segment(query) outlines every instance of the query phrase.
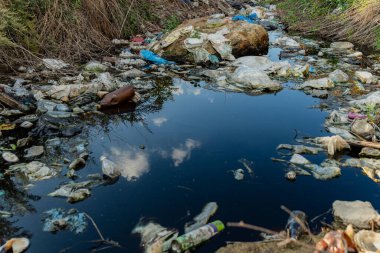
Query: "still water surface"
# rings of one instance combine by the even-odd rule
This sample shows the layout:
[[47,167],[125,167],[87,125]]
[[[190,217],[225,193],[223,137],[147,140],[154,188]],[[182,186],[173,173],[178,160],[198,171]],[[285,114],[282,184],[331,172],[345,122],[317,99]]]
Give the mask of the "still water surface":
[[[87,252],[94,245],[86,242],[99,238],[90,223],[85,233],[78,235],[68,232],[53,234],[42,231],[41,213],[52,208],[61,207],[68,209],[74,207],[91,215],[106,237],[120,242],[126,248],[106,250],[102,252],[141,252],[138,235],[132,235],[131,231],[141,218],[150,219],[166,227],[177,228],[182,234],[184,224],[197,214],[207,202],[216,201],[220,207],[213,219],[219,219],[225,222],[241,220],[275,230],[283,229],[288,215],[280,210],[280,205],[285,205],[291,209],[303,210],[312,218],[328,210],[334,200],[370,200],[376,208],[380,208],[379,187],[355,169],[343,168],[341,178],[328,181],[318,181],[310,177],[298,177],[296,183],[284,180],[285,165],[271,161],[270,157],[278,157],[276,150],[277,145],[283,143],[295,144],[295,133],[305,136],[325,136],[323,125],[327,113],[310,107],[318,104],[320,100],[307,96],[301,92],[287,88],[276,94],[257,96],[219,92],[194,86],[179,79],[174,79],[172,84],[175,88],[172,100],[166,101],[160,111],[145,114],[143,122],[131,124],[127,121],[111,120],[104,124],[95,123],[89,129],[90,162],[78,174],[84,178],[88,174],[101,172],[99,157],[105,154],[112,160],[126,165],[122,176],[115,184],[94,188],[90,198],[74,205],[66,203],[64,199],[46,197],[64,178],[58,178],[39,183],[31,190],[31,194],[41,196],[41,200],[31,201],[37,212],[20,217],[14,225],[19,226],[32,233],[30,253],[59,252],[63,249],[73,247],[66,252]],[[258,232],[228,228],[220,235],[200,248],[197,252],[212,252],[224,245],[226,241],[250,241],[259,239]],[[238,161],[241,157],[253,162],[254,177],[247,175],[243,181],[235,181],[231,170],[244,167]],[[320,162],[327,157],[322,154],[318,156],[305,156],[315,162]],[[142,144],[146,149],[139,149]],[[314,229],[316,224],[310,224]]]

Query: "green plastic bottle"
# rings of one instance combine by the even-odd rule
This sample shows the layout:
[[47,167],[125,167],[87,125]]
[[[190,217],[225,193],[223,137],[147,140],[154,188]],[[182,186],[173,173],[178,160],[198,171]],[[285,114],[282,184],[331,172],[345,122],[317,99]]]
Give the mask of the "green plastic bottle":
[[221,221],[217,220],[199,228],[188,233],[178,237],[174,240],[173,241],[171,247],[172,251],[176,253],[181,253],[198,245],[208,240],[220,232],[224,230],[225,226],[224,225]]

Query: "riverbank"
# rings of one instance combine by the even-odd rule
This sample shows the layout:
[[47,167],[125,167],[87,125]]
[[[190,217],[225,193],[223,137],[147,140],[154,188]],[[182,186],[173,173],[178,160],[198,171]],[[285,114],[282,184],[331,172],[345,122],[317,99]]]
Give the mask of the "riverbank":
[[[302,243],[297,234],[307,237],[308,229],[300,228],[289,213],[279,208],[283,205],[302,215],[303,221],[309,224],[310,233],[317,234],[344,229],[350,224],[355,225],[355,232],[370,228],[370,220],[377,229],[380,172],[379,161],[379,68],[380,60],[374,55],[366,55],[349,42],[334,42],[289,35],[279,20],[275,5],[258,6],[253,3],[237,6],[233,16],[217,13],[187,22],[164,34],[159,32],[124,40],[114,40],[114,54],[109,57],[100,57],[79,67],[57,58],[43,58],[36,67],[26,65],[2,80],[0,97],[4,106],[0,109],[1,145],[1,203],[2,241],[21,235],[31,240],[30,252],[85,252],[107,246],[109,252],[163,252],[161,246],[173,246],[170,240],[186,233],[191,225],[202,226],[210,221],[221,220],[226,226],[218,226],[208,241],[193,248],[198,252],[232,251],[240,249],[273,251],[288,236],[282,231],[291,229],[293,240]],[[230,225],[241,220],[268,229],[274,237]],[[355,220],[336,210],[351,210],[358,205],[361,212],[364,206],[371,215],[359,214]],[[306,251],[297,243],[283,244],[282,252]],[[224,247],[226,243],[262,241],[263,237],[277,242],[258,242]],[[92,225],[92,218],[104,236],[99,245],[91,243],[102,237]],[[305,240],[308,250],[312,251],[319,240]],[[348,200],[339,207],[335,206],[336,200]],[[245,40],[252,30],[257,32]],[[352,200],[370,201],[357,203]]]
[[278,3],[278,7],[281,15],[281,19],[285,21],[289,27],[290,31],[300,32],[305,35],[321,36],[330,40],[334,40],[349,41],[361,47],[365,50],[380,50],[380,27],[379,23],[380,15],[380,3],[375,0],[356,1],[354,0],[345,1],[335,0],[320,0],[311,2],[302,0],[288,0],[278,2],[272,1]]

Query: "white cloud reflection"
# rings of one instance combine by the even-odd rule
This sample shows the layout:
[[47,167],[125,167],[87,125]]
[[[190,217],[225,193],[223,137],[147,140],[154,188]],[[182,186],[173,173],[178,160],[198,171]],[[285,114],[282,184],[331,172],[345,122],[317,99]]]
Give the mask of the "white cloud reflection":
[[148,155],[144,152],[140,150],[123,150],[113,147],[111,150],[113,161],[120,169],[121,175],[129,181],[138,179],[140,177],[145,173],[149,172],[149,159]]
[[174,148],[173,149],[171,155],[171,157],[174,163],[174,166],[177,167],[186,160],[190,159],[192,150],[201,146],[201,142],[191,139],[187,139],[185,143],[186,144],[181,144],[180,147]]
[[160,117],[156,118],[152,119],[152,120],[154,124],[155,125],[159,127],[161,127],[164,123],[168,121],[168,119],[164,117]]

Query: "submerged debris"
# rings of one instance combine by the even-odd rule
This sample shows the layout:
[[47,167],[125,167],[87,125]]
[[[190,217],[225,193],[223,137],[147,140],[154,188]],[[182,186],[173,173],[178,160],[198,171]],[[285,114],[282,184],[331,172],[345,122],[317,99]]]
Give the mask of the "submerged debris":
[[327,149],[329,155],[333,156],[335,153],[345,149],[350,149],[350,145],[340,136],[338,135],[334,135],[336,136],[326,137],[319,137],[315,139],[315,141],[316,143],[321,144]]
[[145,248],[144,253],[155,253],[168,252],[171,247],[171,242],[178,236],[178,232],[173,229],[168,229],[160,225],[152,222],[145,224],[141,222],[133,229],[132,233],[136,234],[140,234],[141,238],[141,245]]
[[57,208],[44,212],[43,220],[44,224],[43,231],[48,232],[56,232],[64,230],[69,230],[77,234],[79,233],[83,233],[87,226],[86,217],[84,213],[80,213],[75,209],[71,209],[66,212],[60,208]]
[[242,169],[236,169],[238,170],[234,170],[232,171],[235,179],[239,181],[244,179],[244,170]]
[[25,238],[13,238],[9,240],[8,240],[4,245],[0,247],[0,252],[9,252],[10,250],[14,253],[21,253],[25,251],[26,251],[30,244],[30,243],[29,239]]
[[97,184],[97,182],[91,181],[83,181],[85,182],[80,182],[78,183],[72,182],[62,186],[60,188],[53,192],[48,194],[49,196],[56,197],[66,197],[69,203],[73,203],[81,201],[87,198],[91,195],[91,192],[89,188],[95,184]]

